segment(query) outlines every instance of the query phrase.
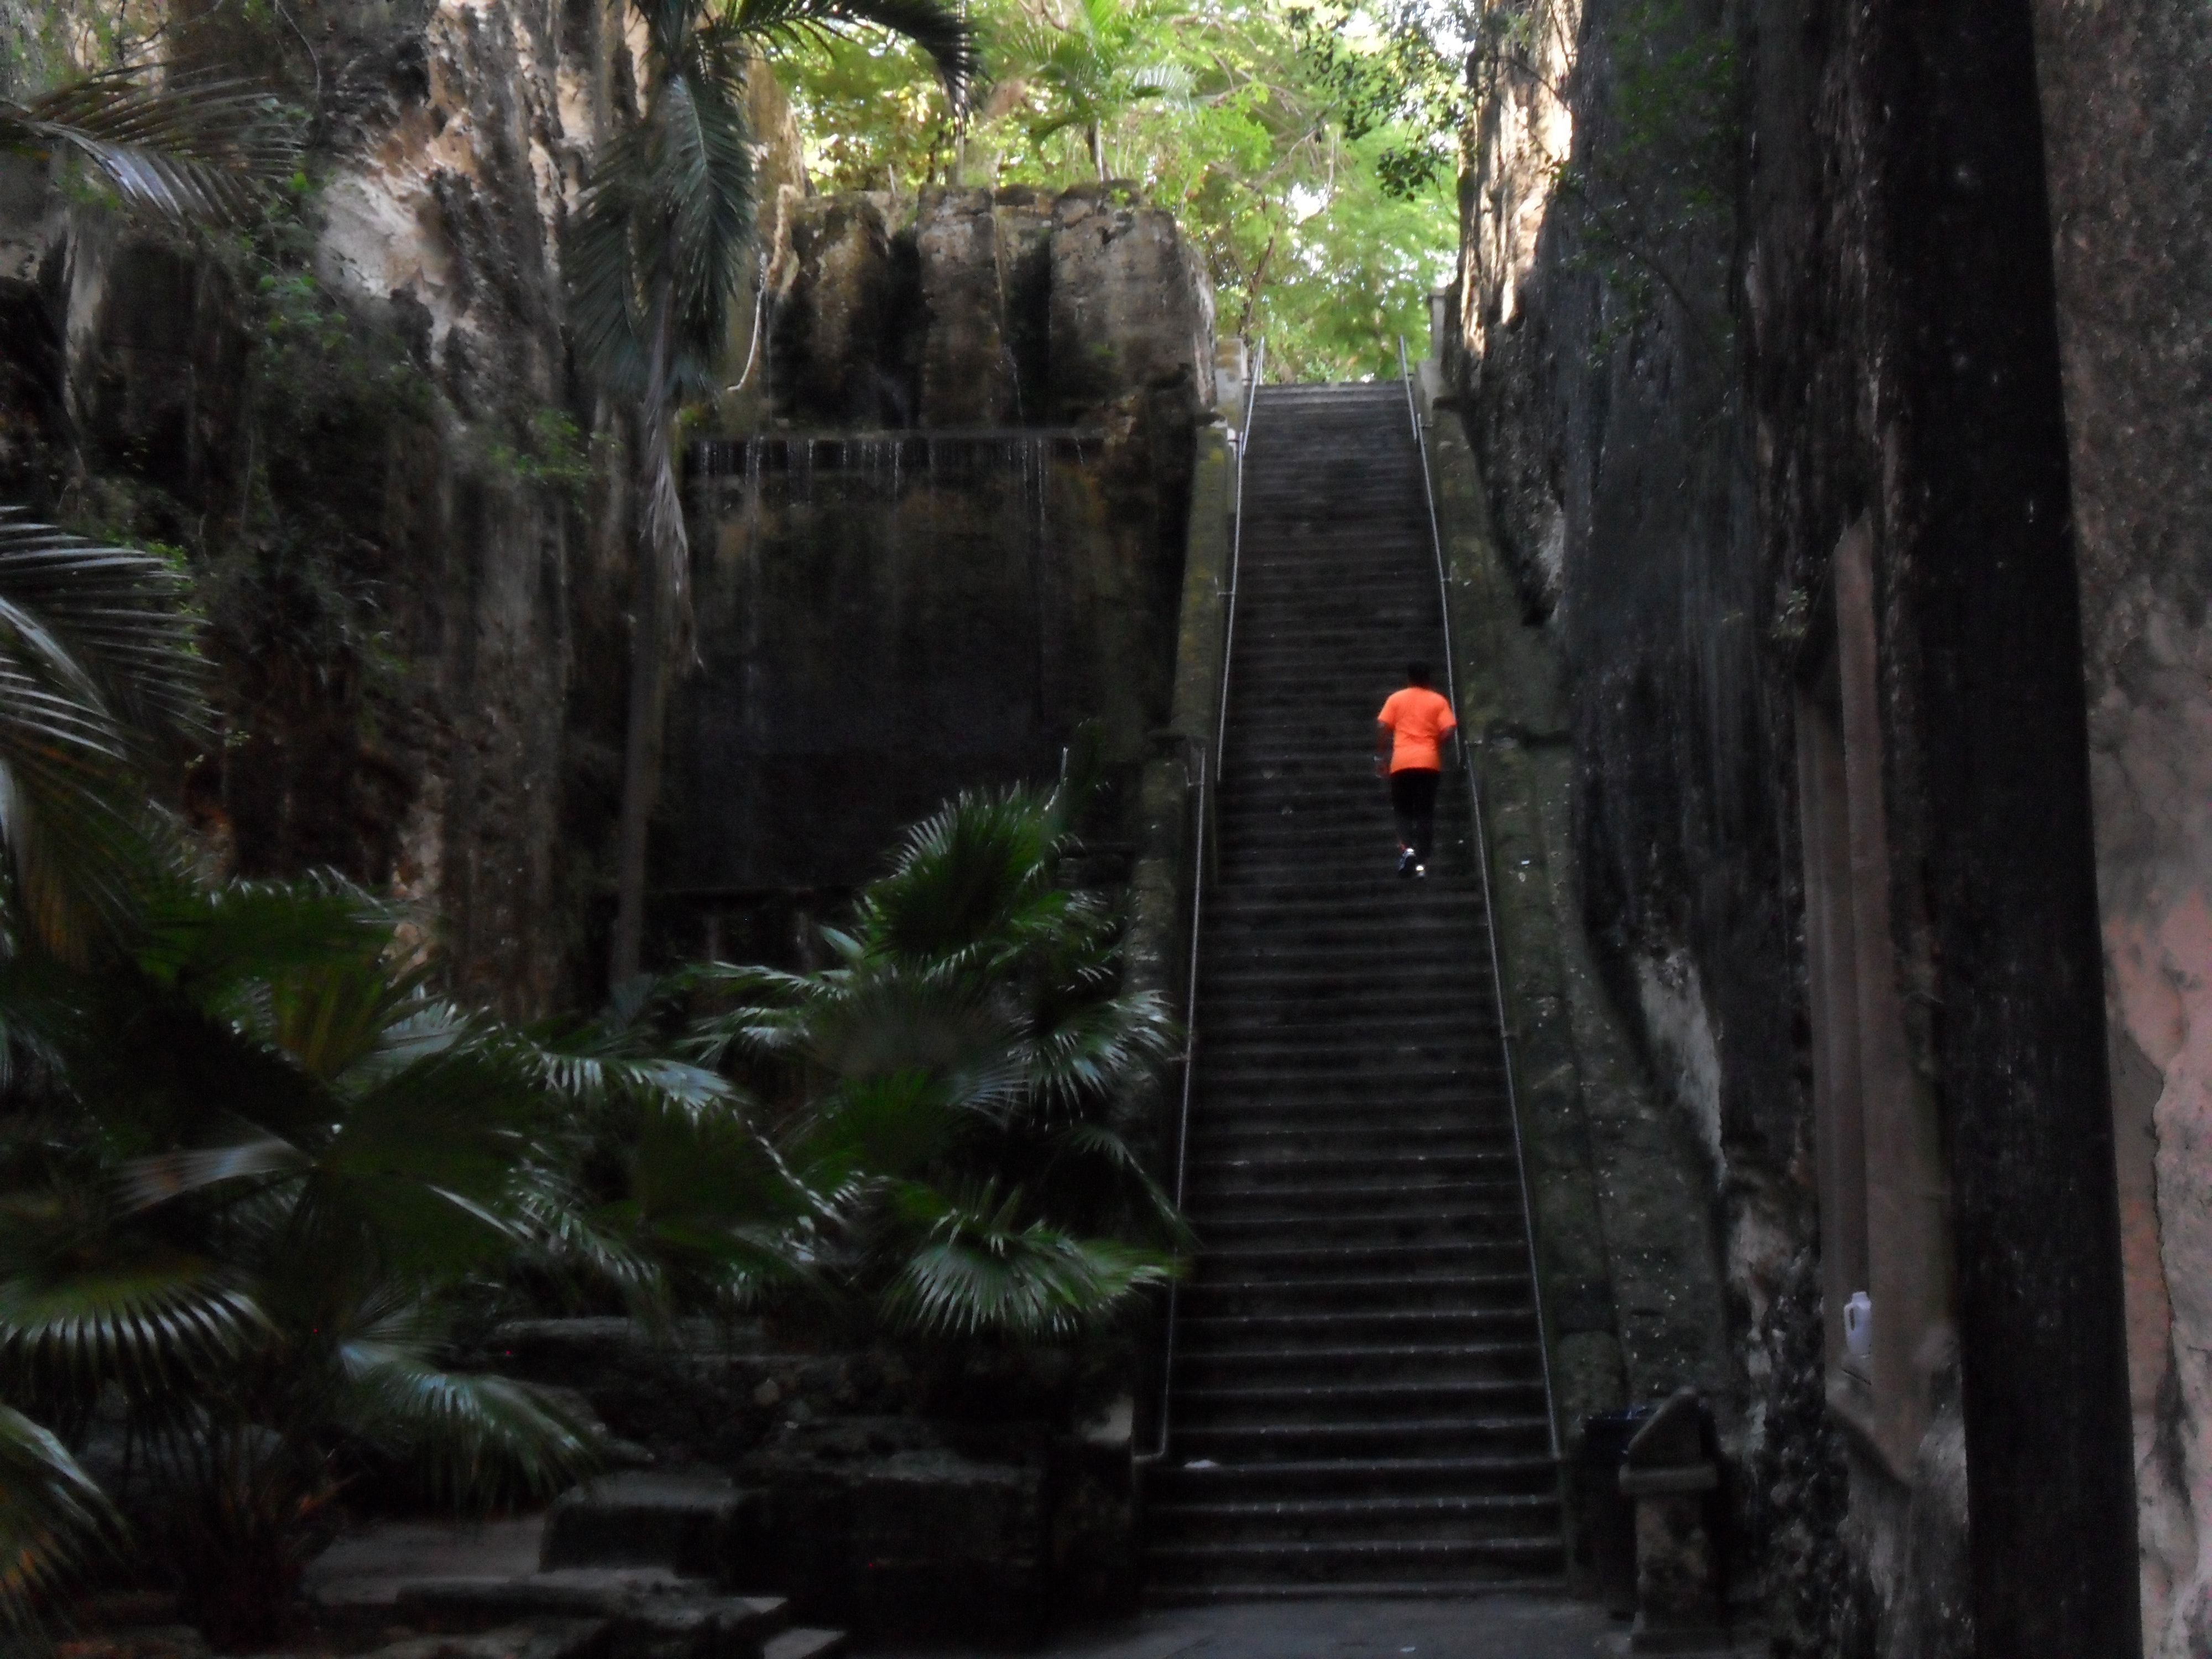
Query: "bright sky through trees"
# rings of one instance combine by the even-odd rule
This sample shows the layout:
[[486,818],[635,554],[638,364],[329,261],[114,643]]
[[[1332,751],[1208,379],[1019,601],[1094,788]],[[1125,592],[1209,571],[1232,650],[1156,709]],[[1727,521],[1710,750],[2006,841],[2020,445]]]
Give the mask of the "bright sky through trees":
[[1106,174],[1133,181],[1150,199],[1173,209],[1203,250],[1215,286],[1221,333],[1267,337],[1271,379],[1331,379],[1395,373],[1397,334],[1418,352],[1427,344],[1426,294],[1449,277],[1455,240],[1456,127],[1464,21],[1450,0],[969,0],[969,14],[983,38],[986,75],[958,156],[952,114],[938,84],[891,41],[828,43],[777,66],[798,104],[812,174],[821,188],[915,191],[930,183],[1066,185]]

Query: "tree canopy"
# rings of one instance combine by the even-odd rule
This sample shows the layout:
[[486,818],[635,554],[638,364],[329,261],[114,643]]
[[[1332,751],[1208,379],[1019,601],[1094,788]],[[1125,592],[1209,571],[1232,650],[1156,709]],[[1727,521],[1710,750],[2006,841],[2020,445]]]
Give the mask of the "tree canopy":
[[1327,379],[1395,373],[1395,336],[1426,341],[1425,295],[1449,277],[1456,238],[1455,190],[1462,47],[1473,25],[1449,0],[969,0],[985,70],[961,140],[958,112],[906,45],[884,40],[825,41],[778,64],[798,104],[814,176],[827,188],[915,191],[932,183],[1067,185],[1103,173],[1134,181],[1152,199],[1175,210],[1204,254],[1217,292],[1221,332],[1267,338],[1271,379]]

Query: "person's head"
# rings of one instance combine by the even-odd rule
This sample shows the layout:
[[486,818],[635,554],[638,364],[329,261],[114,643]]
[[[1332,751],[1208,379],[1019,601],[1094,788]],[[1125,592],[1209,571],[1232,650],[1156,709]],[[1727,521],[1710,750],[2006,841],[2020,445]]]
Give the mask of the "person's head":
[[1416,660],[1407,663],[1406,670],[1407,679],[1411,685],[1417,688],[1428,689],[1431,683],[1432,672],[1430,665],[1426,661]]

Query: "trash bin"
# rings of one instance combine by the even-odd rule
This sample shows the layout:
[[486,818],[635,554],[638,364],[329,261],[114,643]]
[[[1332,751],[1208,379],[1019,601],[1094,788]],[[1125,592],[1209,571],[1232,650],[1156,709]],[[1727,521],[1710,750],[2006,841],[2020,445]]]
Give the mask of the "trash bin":
[[1586,1416],[1577,1482],[1583,1553],[1593,1571],[1598,1593],[1611,1617],[1632,1618],[1637,1607],[1634,1503],[1620,1492],[1619,1473],[1629,1443],[1650,1416],[1652,1409],[1645,1406]]

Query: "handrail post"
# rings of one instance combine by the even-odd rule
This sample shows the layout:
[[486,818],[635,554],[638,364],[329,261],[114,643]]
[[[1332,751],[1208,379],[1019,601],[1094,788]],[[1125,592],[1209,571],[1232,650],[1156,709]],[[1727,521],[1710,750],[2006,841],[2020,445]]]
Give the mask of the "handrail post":
[[[1500,959],[1481,790],[1471,744],[1462,730],[1460,749],[1468,785],[1474,835],[1474,850],[1480,876],[1485,909],[1485,925],[1514,1143],[1545,1392],[1551,1456],[1556,1464],[1561,1455],[1543,1291],[1537,1262],[1532,1201],[1528,1184]],[[1447,679],[1455,696],[1457,659],[1454,645],[1449,590],[1432,479],[1402,334],[1396,346],[1412,434],[1419,462],[1437,571],[1445,648]]]

